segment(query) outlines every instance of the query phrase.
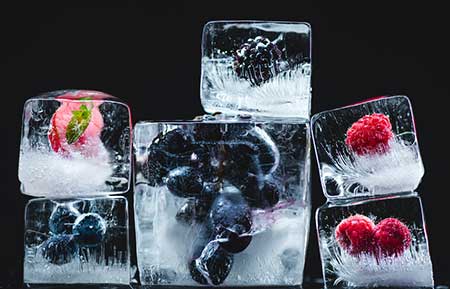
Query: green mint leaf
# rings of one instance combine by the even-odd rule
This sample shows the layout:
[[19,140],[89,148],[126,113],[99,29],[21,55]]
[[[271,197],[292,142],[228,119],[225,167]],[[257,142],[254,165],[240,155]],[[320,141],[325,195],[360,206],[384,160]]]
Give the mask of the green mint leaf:
[[72,144],[78,140],[87,128],[91,119],[92,111],[84,104],[80,106],[79,110],[72,111],[72,117],[68,124],[66,131],[66,139],[68,144]]
[[86,97],[82,97],[77,100],[93,100],[93,97],[92,96],[88,96]]

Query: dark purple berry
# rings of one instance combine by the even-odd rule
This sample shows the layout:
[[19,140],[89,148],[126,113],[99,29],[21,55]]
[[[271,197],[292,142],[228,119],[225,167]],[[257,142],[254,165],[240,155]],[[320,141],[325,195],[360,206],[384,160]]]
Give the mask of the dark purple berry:
[[233,264],[233,256],[221,248],[217,242],[210,242],[203,250],[198,258],[191,260],[189,264],[189,269],[193,280],[201,284],[208,285],[218,285],[222,284],[230,272]]
[[262,36],[258,36],[253,39],[251,38],[238,49],[234,52],[234,70],[240,78],[246,79],[253,85],[259,85],[273,77],[280,72],[280,62],[282,53],[275,43],[271,42],[269,39]]
[[243,251],[249,244],[251,239],[248,234],[250,232],[252,224],[252,219],[251,210],[247,202],[240,193],[229,193],[226,191],[218,195],[218,196],[213,203],[209,215],[209,228],[216,237],[221,240],[220,244],[224,249],[228,249],[230,253],[235,253]]
[[81,213],[70,204],[58,204],[54,209],[49,219],[49,227],[50,231],[54,234],[64,234],[62,233],[71,234],[72,232],[72,227],[76,219]]
[[190,167],[185,166],[174,169],[169,172],[167,182],[167,187],[171,193],[179,197],[193,197],[201,195],[203,188],[203,181],[198,171]]
[[99,214],[95,213],[86,213],[79,216],[75,221],[73,228],[73,235],[76,243],[83,247],[93,247],[97,246],[104,240],[106,233],[107,227],[106,222]]
[[77,244],[76,244],[72,235],[63,234],[61,235],[57,235],[53,236],[48,239],[43,243],[41,248],[42,256],[49,262],[56,265],[61,265],[66,264],[72,261],[77,252],[78,248]]

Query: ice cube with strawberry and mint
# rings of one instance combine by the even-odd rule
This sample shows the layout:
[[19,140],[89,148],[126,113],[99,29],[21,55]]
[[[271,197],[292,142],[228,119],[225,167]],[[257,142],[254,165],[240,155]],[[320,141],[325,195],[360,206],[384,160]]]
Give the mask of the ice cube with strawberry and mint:
[[22,132],[19,163],[19,178],[21,182],[21,189],[24,194],[35,196],[58,197],[96,195],[108,192],[119,193],[127,191],[130,180],[130,133],[131,127],[130,112],[128,106],[117,98],[102,92],[86,90],[63,90],[42,94],[27,100],[24,106]]

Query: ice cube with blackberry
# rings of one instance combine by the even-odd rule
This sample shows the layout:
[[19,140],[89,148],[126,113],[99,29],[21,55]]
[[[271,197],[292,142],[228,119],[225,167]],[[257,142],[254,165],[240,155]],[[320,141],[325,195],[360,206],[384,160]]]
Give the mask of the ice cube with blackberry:
[[208,113],[220,112],[231,116],[246,113],[264,117],[288,117],[309,119],[311,91],[311,29],[309,24],[300,22],[228,21],[213,21],[206,24],[203,31],[202,46],[201,100],[203,106]]

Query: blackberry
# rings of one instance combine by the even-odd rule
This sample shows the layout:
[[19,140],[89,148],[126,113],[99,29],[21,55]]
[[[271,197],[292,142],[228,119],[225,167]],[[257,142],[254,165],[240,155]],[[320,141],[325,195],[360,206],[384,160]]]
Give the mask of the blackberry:
[[257,86],[275,76],[280,72],[280,65],[279,61],[281,60],[282,52],[275,43],[270,41],[268,38],[262,36],[258,36],[253,39],[251,38],[232,54],[234,59],[233,66],[234,70],[239,77],[248,80],[252,85]]
[[64,234],[62,233],[71,234],[72,232],[72,227],[75,221],[80,214],[81,213],[70,204],[66,205],[67,204],[58,204],[54,209],[51,214],[49,220],[49,227],[50,231],[54,234]]
[[171,193],[179,197],[191,197],[200,196],[203,190],[203,181],[200,175],[196,170],[191,167],[183,166],[185,167],[179,167],[169,172],[167,182],[167,187]]
[[196,222],[200,222],[204,221],[208,213],[214,198],[200,198],[198,199],[189,199],[181,206],[176,215],[176,220],[181,223],[187,224],[191,224],[195,221]]
[[86,213],[79,216],[75,221],[73,228],[73,233],[75,241],[82,247],[94,247],[100,244],[104,240],[106,232],[106,223],[104,219],[100,215],[96,213]]
[[72,235],[63,234],[59,235],[53,236],[48,239],[42,244],[41,251],[43,257],[49,262],[56,265],[61,265],[66,264],[72,261],[77,252],[78,248],[77,244],[76,244]]

